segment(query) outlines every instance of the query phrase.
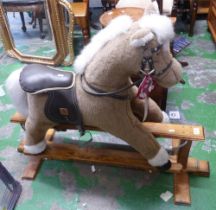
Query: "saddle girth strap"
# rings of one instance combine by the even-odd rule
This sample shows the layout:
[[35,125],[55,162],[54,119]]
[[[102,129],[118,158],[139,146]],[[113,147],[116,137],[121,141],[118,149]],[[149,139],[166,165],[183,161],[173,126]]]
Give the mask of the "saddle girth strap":
[[75,86],[71,88],[64,90],[65,89],[59,90],[49,91],[48,94],[47,92],[48,96],[45,106],[45,114],[48,119],[56,123],[61,124],[71,124],[76,125],[80,132],[81,136],[84,135],[85,131],[84,129],[82,115],[78,106],[78,103],[76,95],[76,91]]

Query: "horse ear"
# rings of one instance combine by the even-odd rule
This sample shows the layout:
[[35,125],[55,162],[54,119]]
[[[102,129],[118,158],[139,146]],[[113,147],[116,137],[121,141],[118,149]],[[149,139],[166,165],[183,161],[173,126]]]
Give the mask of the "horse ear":
[[160,14],[160,13],[157,1],[152,1],[151,3],[147,4],[147,5],[144,11],[144,16],[147,15],[156,14]]
[[139,47],[144,46],[149,42],[154,39],[154,35],[151,31],[150,29],[144,28],[146,29],[141,29],[137,31],[131,36],[130,41],[130,45],[135,47]]

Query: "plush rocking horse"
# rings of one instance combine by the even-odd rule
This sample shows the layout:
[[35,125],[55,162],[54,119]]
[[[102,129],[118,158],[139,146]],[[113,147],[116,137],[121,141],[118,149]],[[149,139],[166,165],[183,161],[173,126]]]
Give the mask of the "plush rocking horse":
[[[81,133],[84,133],[83,125],[93,126],[98,128],[124,140],[147,159],[150,165],[166,170],[170,168],[169,156],[166,150],[157,142],[155,138],[145,127],[142,122],[143,118],[148,121],[159,122],[166,122],[167,115],[161,111],[157,105],[148,95],[153,87],[153,82],[165,87],[169,87],[181,81],[181,66],[172,56],[170,52],[169,44],[174,35],[173,27],[170,18],[156,14],[148,14],[147,9],[144,16],[137,22],[133,22],[131,18],[127,16],[122,16],[115,19],[105,28],[101,30],[83,50],[75,61],[74,65],[76,73],[62,71],[52,68],[36,64],[26,66],[21,70],[16,71],[11,74],[6,82],[6,86],[16,108],[22,115],[26,117],[25,130],[26,133],[24,145],[24,152],[31,154],[38,154],[43,152],[46,148],[46,143],[44,137],[48,129],[62,123],[72,124],[76,123]],[[133,83],[131,79],[134,75],[140,74],[141,71],[142,77],[142,81],[136,81]],[[137,83],[141,83],[138,89]]]

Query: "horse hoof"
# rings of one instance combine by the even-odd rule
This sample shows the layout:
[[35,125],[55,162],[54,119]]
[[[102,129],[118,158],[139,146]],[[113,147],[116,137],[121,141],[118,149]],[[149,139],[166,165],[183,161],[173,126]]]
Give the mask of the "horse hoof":
[[161,166],[157,167],[158,170],[162,171],[166,171],[170,169],[171,167],[171,162],[169,159],[168,162]]
[[24,153],[30,154],[34,154],[34,155],[42,153],[46,148],[46,142],[44,141],[42,141],[34,145],[24,145]]

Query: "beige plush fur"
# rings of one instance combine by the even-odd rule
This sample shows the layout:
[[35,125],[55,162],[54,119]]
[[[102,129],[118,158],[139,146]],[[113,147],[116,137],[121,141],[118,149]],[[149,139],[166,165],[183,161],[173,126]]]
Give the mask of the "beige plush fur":
[[[111,40],[108,40],[95,54],[89,62],[85,65],[83,70],[85,74],[86,79],[89,83],[97,88],[107,91],[112,91],[131,84],[131,76],[138,74],[140,69],[141,62],[144,56],[152,56],[155,66],[156,73],[166,67],[168,63],[172,60],[172,65],[162,76],[153,78],[161,85],[165,87],[169,87],[179,82],[181,78],[181,66],[172,56],[166,46],[156,53],[152,53],[152,50],[159,45],[158,38],[150,28],[143,28],[137,23],[133,23],[129,29],[119,34]],[[119,100],[109,97],[99,97],[88,94],[83,90],[79,73],[76,78],[76,87],[78,103],[83,116],[84,124],[97,127],[114,135],[124,140],[143,155],[153,166],[159,166],[165,164],[168,160],[168,156],[166,152],[158,143],[152,134],[145,128],[140,119],[142,118],[144,110],[144,101],[136,98],[137,88],[134,87],[121,94],[127,94],[130,98],[126,100]],[[47,98],[46,94],[41,94],[35,95],[27,94],[28,104],[28,114],[26,123],[25,152],[30,153],[38,153],[43,151],[44,147],[40,143],[44,138],[47,129],[56,125],[47,119],[44,114],[44,106]],[[148,99],[148,113],[147,120],[161,122],[163,118],[162,112],[153,100]],[[84,86],[87,90],[89,88],[84,81]],[[29,150],[33,146],[36,150]],[[37,150],[39,144],[41,149]]]

